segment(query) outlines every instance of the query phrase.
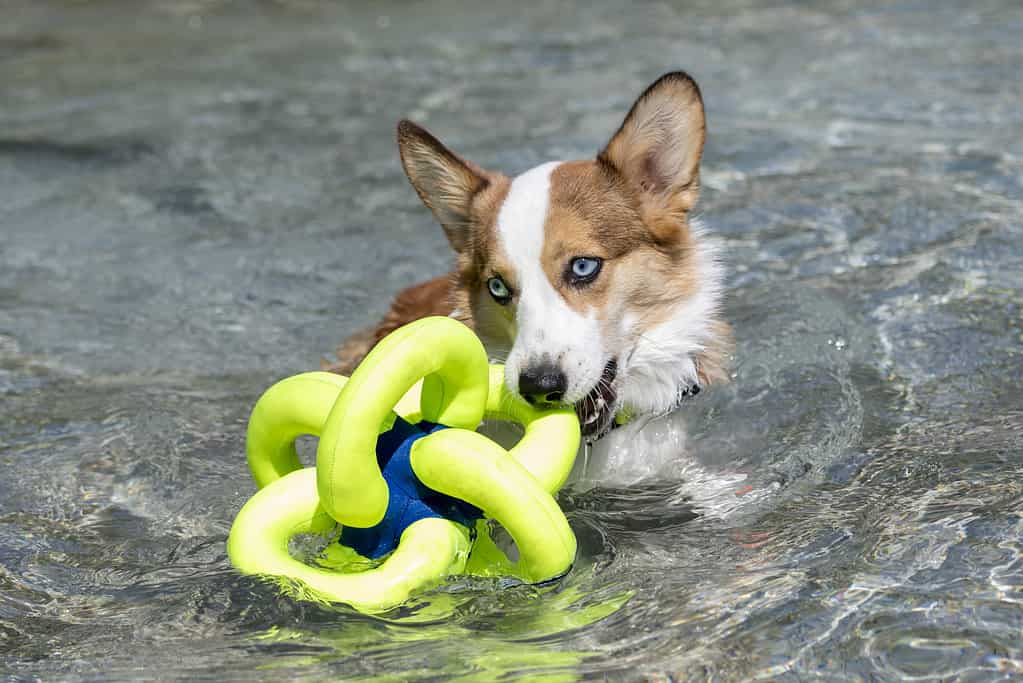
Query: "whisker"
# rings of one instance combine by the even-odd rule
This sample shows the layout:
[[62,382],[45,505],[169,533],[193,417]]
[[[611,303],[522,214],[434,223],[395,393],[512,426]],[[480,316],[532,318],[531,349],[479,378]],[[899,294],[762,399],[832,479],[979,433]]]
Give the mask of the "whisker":
[[503,413],[507,413],[511,412],[511,408],[515,402],[515,398],[509,393],[502,393],[499,401],[498,408]]

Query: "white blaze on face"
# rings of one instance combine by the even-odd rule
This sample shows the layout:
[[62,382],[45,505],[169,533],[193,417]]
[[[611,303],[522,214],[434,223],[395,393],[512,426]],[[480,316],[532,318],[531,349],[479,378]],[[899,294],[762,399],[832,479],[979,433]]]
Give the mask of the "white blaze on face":
[[520,372],[545,362],[556,364],[566,376],[567,384],[564,400],[571,404],[583,398],[600,378],[605,363],[603,346],[598,322],[593,312],[583,315],[572,309],[551,284],[543,267],[542,256],[550,193],[551,174],[560,162],[551,162],[536,167],[515,178],[497,216],[497,242],[515,270],[513,277],[518,291],[515,341],[506,363],[505,380],[510,390],[517,392]]

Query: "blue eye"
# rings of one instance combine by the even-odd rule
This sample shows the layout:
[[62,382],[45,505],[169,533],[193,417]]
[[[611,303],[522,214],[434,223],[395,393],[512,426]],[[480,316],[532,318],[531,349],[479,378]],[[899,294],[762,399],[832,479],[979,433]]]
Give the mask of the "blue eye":
[[500,304],[504,305],[510,301],[511,297],[511,291],[501,277],[496,276],[489,279],[487,283],[488,289],[493,298]]
[[594,257],[578,257],[571,260],[570,267],[569,280],[574,284],[584,284],[590,282],[596,278],[600,271],[602,266],[602,259]]

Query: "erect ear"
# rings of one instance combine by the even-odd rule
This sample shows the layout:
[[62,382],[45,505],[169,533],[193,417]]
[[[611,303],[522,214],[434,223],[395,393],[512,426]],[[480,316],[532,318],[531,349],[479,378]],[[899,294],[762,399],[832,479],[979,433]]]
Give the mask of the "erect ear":
[[455,155],[426,130],[411,121],[403,120],[398,125],[398,144],[403,167],[411,183],[423,202],[433,213],[442,226],[451,245],[458,252],[462,252],[468,244],[470,226],[469,221],[470,208],[473,197],[489,183],[486,172]]
[[598,157],[600,161],[611,165],[630,182],[641,190],[645,199],[669,211],[689,211],[697,202],[699,187],[699,166],[705,138],[705,120],[703,104],[698,86],[688,74],[680,71],[666,74],[650,85],[636,101],[619,129]]

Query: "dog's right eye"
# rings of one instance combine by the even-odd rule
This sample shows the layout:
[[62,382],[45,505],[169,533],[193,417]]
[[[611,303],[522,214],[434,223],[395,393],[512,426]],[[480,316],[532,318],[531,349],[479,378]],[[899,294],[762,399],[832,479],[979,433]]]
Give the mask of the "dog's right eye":
[[603,260],[596,257],[575,257],[569,264],[566,276],[567,281],[571,284],[577,286],[582,286],[588,284],[596,279],[602,267]]
[[489,292],[497,303],[504,305],[510,301],[512,296],[511,291],[501,277],[496,276],[489,279],[487,283]]

